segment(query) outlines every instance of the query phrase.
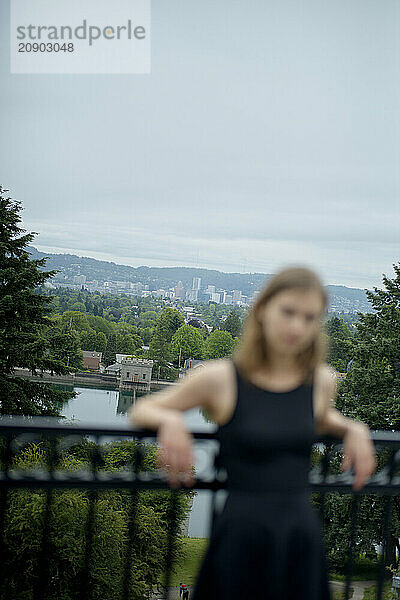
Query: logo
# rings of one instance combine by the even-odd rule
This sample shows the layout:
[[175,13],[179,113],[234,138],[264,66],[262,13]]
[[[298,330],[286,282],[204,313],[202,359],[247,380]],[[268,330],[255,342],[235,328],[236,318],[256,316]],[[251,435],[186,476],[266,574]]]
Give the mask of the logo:
[[71,0],[67,3],[55,0],[49,4],[46,0],[11,0],[11,8],[10,39],[11,73],[49,74],[54,73],[82,74],[87,73],[134,73],[139,74],[150,73],[150,0],[99,0]]

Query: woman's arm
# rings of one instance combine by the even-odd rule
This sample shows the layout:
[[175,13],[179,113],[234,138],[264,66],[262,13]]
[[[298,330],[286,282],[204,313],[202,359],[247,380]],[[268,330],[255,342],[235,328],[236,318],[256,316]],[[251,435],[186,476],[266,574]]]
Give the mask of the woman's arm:
[[215,372],[219,369],[218,361],[212,361],[206,367],[197,369],[189,373],[183,380],[166,390],[149,395],[137,400],[136,404],[129,410],[128,415],[132,424],[139,427],[156,430],[158,442],[162,449],[159,459],[159,464],[168,470],[170,485],[175,488],[180,484],[181,474],[186,485],[194,485],[193,470],[192,466],[194,462],[192,448],[193,438],[185,426],[182,413],[187,410],[196,407],[203,407],[212,414],[215,382]]
[[323,435],[326,434],[343,439],[343,450],[342,471],[346,471],[352,466],[355,472],[355,477],[353,488],[355,491],[361,489],[369,478],[376,470],[376,457],[374,445],[370,437],[370,431],[367,425],[359,421],[348,418],[341,414],[334,406],[337,390],[337,386],[336,375],[329,369],[327,369],[323,378],[321,378],[322,395],[324,400],[324,409],[321,418],[319,422],[318,433]]
[[192,408],[202,407],[209,411],[212,400],[212,375],[215,368],[215,361],[203,368],[199,368],[188,373],[185,378],[180,380],[174,385],[165,390],[148,395],[138,399],[128,412],[129,418],[132,424],[144,428],[157,430],[166,420],[182,420],[182,412]]

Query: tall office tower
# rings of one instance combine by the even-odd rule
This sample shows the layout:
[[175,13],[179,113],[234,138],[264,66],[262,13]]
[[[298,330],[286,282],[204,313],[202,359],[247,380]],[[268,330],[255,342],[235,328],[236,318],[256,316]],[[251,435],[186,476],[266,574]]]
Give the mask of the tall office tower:
[[201,284],[201,278],[199,277],[195,277],[193,278],[192,289],[195,290],[200,290]]
[[233,301],[241,301],[242,297],[242,293],[241,290],[233,290],[232,293],[233,297]]
[[180,299],[183,300],[185,296],[185,291],[183,285],[181,281],[180,280],[175,288],[175,297]]
[[198,301],[198,295],[199,291],[196,289],[190,289],[192,290],[187,290],[186,295],[186,299],[189,301]]

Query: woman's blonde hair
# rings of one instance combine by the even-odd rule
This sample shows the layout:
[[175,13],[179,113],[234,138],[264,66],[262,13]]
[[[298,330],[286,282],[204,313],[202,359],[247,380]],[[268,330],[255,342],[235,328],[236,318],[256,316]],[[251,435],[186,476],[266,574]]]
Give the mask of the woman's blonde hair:
[[[234,361],[242,375],[245,377],[257,370],[268,367],[268,354],[262,325],[257,315],[260,309],[264,307],[276,294],[285,290],[300,289],[306,291],[317,290],[323,301],[323,308],[326,309],[328,301],[327,295],[319,277],[311,270],[305,267],[290,267],[282,270],[273,276],[257,297],[245,320],[240,343],[233,356]],[[311,383],[313,378],[315,367],[326,359],[327,352],[327,340],[320,326],[317,333],[309,346],[298,355],[298,363],[304,374],[304,382]]]

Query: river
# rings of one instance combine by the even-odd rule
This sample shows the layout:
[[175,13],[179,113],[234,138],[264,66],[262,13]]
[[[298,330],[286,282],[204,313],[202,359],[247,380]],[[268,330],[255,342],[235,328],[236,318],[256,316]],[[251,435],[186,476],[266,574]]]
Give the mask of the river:
[[[78,393],[77,397],[72,399],[64,406],[61,414],[69,420],[78,421],[94,425],[127,424],[127,418],[126,413],[132,403],[132,392],[88,387],[75,387],[74,390]],[[212,493],[208,491],[198,491],[194,501],[189,520],[188,533],[189,537],[209,537],[211,497]],[[196,443],[195,450],[195,461],[196,471],[207,474],[211,472],[210,462],[212,455],[212,450],[215,446],[215,442],[205,441]],[[211,423],[207,423],[199,409],[194,409],[184,413],[185,422],[189,430],[204,431],[213,431],[216,427]]]

